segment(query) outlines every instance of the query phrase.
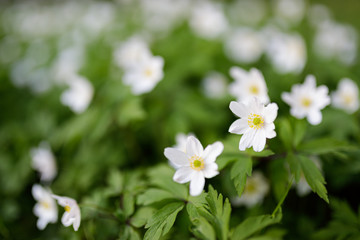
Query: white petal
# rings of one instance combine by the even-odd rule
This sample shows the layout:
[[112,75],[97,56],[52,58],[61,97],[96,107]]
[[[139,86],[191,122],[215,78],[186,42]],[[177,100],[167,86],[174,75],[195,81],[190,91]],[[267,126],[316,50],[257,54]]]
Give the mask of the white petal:
[[243,151],[247,148],[251,147],[253,143],[254,136],[256,132],[256,130],[250,129],[241,137],[239,144],[239,150]]
[[48,222],[46,218],[39,218],[37,222],[37,226],[39,230],[41,230],[45,229],[46,225],[47,227]]
[[276,132],[274,131],[275,127],[274,123],[270,124],[266,124],[265,127],[266,135],[265,133],[266,138],[269,138],[270,139],[275,137],[276,136]]
[[190,136],[189,138],[188,136],[186,147],[186,153],[190,156],[194,156],[194,155],[198,156],[202,156],[203,150],[203,148],[200,142],[196,137]]
[[220,142],[219,141],[207,146],[202,156],[204,159],[205,163],[210,163],[215,162],[216,158],[222,153],[224,149],[224,145]]
[[311,75],[307,75],[304,83],[303,86],[306,86],[306,88],[311,89],[315,89],[316,87],[316,80],[315,76]]
[[196,172],[190,167],[182,167],[178,169],[177,170],[174,175],[173,178],[174,181],[182,184],[190,181],[192,177],[194,172]]
[[232,101],[229,106],[230,110],[236,115],[241,118],[246,118],[249,112],[247,106],[245,104],[233,101]]
[[263,130],[258,130],[255,135],[254,137],[253,144],[253,148],[255,152],[259,152],[263,150],[265,147],[266,142],[265,131]]
[[321,123],[322,119],[322,115],[320,111],[315,110],[313,111],[312,111],[308,114],[307,119],[309,123],[313,125],[317,125]]
[[77,231],[80,225],[81,220],[80,209],[77,209],[75,215],[76,213],[75,221],[74,219],[73,226],[74,230]]
[[211,178],[219,174],[218,169],[218,165],[215,163],[207,163],[209,164],[205,164],[205,168],[203,169],[203,173],[205,178]]
[[164,153],[165,156],[172,162],[177,165],[184,166],[189,166],[190,163],[189,162],[187,154],[177,149],[173,148],[165,148]]
[[239,119],[235,121],[234,121],[229,128],[229,132],[231,133],[238,134],[244,134],[245,132],[249,127],[246,119]]
[[281,95],[282,100],[289,105],[293,105],[293,99],[291,94],[287,92],[283,92]]
[[35,200],[39,200],[38,201],[44,198],[44,189],[40,186],[42,185],[36,184],[34,184],[32,188],[32,194]]
[[65,211],[63,215],[61,220],[62,224],[66,227],[70,226],[74,221],[75,219],[70,213]]
[[193,176],[190,183],[190,195],[192,196],[196,196],[200,195],[202,191],[204,188],[205,183],[205,179],[202,171],[196,171]]
[[263,111],[264,117],[264,119],[266,123],[272,123],[275,119],[277,117],[278,109],[278,105],[275,103],[270,103],[272,104],[268,104],[264,109],[264,113]]
[[238,67],[231,67],[230,69],[230,73],[231,77],[232,77],[236,80],[240,80],[246,78],[247,78],[248,73],[243,69]]

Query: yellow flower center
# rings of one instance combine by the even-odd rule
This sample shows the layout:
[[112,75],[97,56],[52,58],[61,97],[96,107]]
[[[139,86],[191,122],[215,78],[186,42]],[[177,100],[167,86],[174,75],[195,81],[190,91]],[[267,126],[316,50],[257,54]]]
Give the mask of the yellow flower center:
[[259,93],[259,89],[256,85],[252,85],[253,86],[250,86],[249,90],[251,91],[249,92],[255,95],[257,95]]
[[312,104],[312,100],[306,97],[305,97],[303,98],[302,98],[301,102],[303,106],[307,108],[308,107]]
[[192,169],[199,171],[203,169],[204,167],[204,159],[198,156],[195,155],[190,158],[190,165]]
[[247,185],[246,183],[245,190],[244,190],[247,194],[251,194],[255,192],[256,192],[256,185],[254,181],[252,181],[250,180],[252,179],[248,180]]
[[258,129],[262,128],[264,124],[264,120],[263,117],[257,114],[250,114],[248,117],[248,126],[251,128]]
[[70,212],[71,209],[70,206],[66,205],[64,208],[66,212]]
[[40,203],[44,208],[49,209],[50,208],[50,204],[48,202],[44,201]]
[[343,98],[344,102],[346,105],[350,105],[353,101],[353,97],[349,95],[344,95]]
[[147,68],[146,68],[144,72],[144,74],[147,78],[148,77],[152,76],[153,72],[151,69]]

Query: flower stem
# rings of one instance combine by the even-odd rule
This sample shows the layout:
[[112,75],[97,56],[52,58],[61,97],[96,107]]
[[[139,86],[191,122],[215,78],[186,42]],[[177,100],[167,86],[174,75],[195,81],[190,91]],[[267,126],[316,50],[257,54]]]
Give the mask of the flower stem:
[[292,174],[291,180],[290,180],[287,188],[284,194],[277,205],[271,216],[274,217],[275,217],[275,215],[277,212],[281,207],[281,206],[286,198],[290,189],[291,189],[294,178],[294,177]]

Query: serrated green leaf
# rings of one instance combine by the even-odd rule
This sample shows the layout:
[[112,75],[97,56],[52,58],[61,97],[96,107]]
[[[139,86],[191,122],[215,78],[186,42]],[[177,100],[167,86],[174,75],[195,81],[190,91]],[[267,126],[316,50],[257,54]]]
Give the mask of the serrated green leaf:
[[308,158],[308,157],[300,155],[298,158],[300,162],[302,170],[303,173],[307,182],[313,191],[315,192],[323,199],[328,203],[329,203],[328,197],[327,195],[327,191],[324,185],[326,183],[324,178],[319,170],[313,161]]
[[165,190],[153,188],[149,188],[143,193],[139,195],[137,200],[137,204],[142,205],[149,205],[153,203],[161,201],[165,199],[169,199],[174,198],[173,194]]
[[223,169],[229,164],[232,162],[236,161],[239,157],[239,156],[238,152],[237,154],[222,154],[217,158],[216,162],[218,166],[218,169],[219,171]]
[[143,207],[139,209],[138,209],[131,219],[130,222],[132,226],[139,228],[145,225],[150,218],[154,214],[155,210],[154,208],[148,207]]
[[246,181],[247,176],[251,176],[252,172],[252,161],[250,157],[243,157],[235,162],[232,167],[231,169],[230,176],[234,183],[234,185],[236,189],[239,196],[243,193],[245,187]]
[[129,192],[125,192],[122,199],[123,203],[123,211],[126,218],[127,218],[133,214],[135,207],[135,200],[134,196],[130,193]]
[[298,150],[306,153],[313,154],[321,154],[332,153],[342,151],[349,151],[356,150],[356,147],[353,146],[344,141],[340,141],[332,138],[323,138],[321,139],[317,139],[305,142],[299,145]]
[[296,183],[297,182],[299,182],[301,175],[301,166],[298,157],[291,152],[289,152],[286,157],[286,160],[289,165],[291,173],[295,176]]
[[114,170],[111,170],[107,178],[107,182],[108,186],[106,189],[107,190],[109,194],[114,195],[119,194],[122,192],[123,188],[124,177],[120,171],[116,169],[112,169]]
[[216,238],[215,231],[212,226],[205,218],[201,216],[197,210],[197,208],[194,204],[190,203],[188,203],[186,207],[189,217],[190,220],[192,224],[191,232],[197,237],[201,239],[208,240],[215,240]]
[[265,215],[253,217],[250,217],[245,220],[235,228],[231,236],[231,240],[238,240],[247,239],[257,232],[261,230],[270,225],[275,224],[280,222],[282,218],[282,215],[280,211],[274,218],[270,215]]
[[119,240],[139,240],[141,239],[139,233],[134,230],[131,226],[126,226],[124,231],[125,232],[121,234]]
[[165,235],[170,229],[173,225],[176,219],[177,214],[182,210],[184,206],[184,202],[175,202],[167,205],[162,208],[155,213],[148,221],[145,227],[145,228],[149,228],[148,229],[145,234],[144,239],[147,240],[156,240],[160,239],[160,237]]

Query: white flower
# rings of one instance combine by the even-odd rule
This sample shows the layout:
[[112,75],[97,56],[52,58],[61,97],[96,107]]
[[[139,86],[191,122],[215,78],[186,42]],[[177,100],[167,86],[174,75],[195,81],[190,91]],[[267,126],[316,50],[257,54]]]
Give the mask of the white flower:
[[156,56],[148,59],[144,61],[139,63],[126,71],[123,77],[123,81],[126,85],[130,85],[133,93],[136,95],[138,95],[149,92],[152,90],[163,77],[163,71],[164,61],[162,57]]
[[321,26],[322,23],[331,19],[331,13],[328,7],[324,5],[320,4],[313,4],[308,11],[308,18],[313,27],[317,27]]
[[61,103],[69,107],[75,113],[79,114],[85,111],[88,107],[92,99],[94,91],[93,87],[89,81],[85,78],[81,76],[77,75],[72,75],[67,82],[70,88],[63,92],[61,96]]
[[115,49],[114,54],[115,63],[120,67],[124,69],[128,69],[137,65],[142,62],[143,62],[148,59],[152,56],[151,52],[147,44],[142,38],[138,37],[132,37]]
[[209,39],[214,39],[218,37],[226,31],[228,27],[228,23],[223,11],[221,5],[217,5],[206,1],[198,2],[193,8],[192,15],[191,15],[189,24],[194,33],[204,38]]
[[243,151],[247,148],[253,147],[254,151],[259,152],[263,150],[265,146],[266,142],[266,137],[270,139],[276,137],[275,126],[273,122],[277,115],[278,107],[276,103],[271,103],[266,106],[262,103],[255,97],[247,103],[241,103],[233,101],[230,104],[230,108],[232,112],[240,118],[232,123],[229,129],[229,132],[237,134],[243,134],[240,141],[239,146],[239,150]]
[[315,77],[312,75],[308,75],[305,80],[304,85],[296,84],[292,86],[291,93],[284,92],[281,96],[284,102],[285,102],[291,106],[290,111],[291,115],[299,119],[306,117],[309,123],[313,125],[321,124],[322,118],[321,109],[325,108],[330,102],[330,98],[328,95],[328,89],[326,86],[322,85],[317,88],[316,83]]
[[254,171],[251,176],[247,178],[245,188],[243,193],[241,197],[237,197],[234,199],[232,199],[232,203],[235,207],[236,206],[244,205],[249,208],[252,207],[257,204],[262,202],[266,194],[268,193],[269,189],[269,184],[267,180],[263,175],[262,173],[258,171]]
[[204,151],[203,147],[197,138],[191,136],[187,138],[186,153],[177,149],[173,148],[165,148],[164,154],[170,161],[177,165],[182,166],[177,169],[173,177],[173,181],[180,183],[185,183],[190,181],[190,195],[195,196],[200,195],[204,187],[205,182],[205,178],[211,178],[218,175],[218,166],[215,162],[217,157],[222,153],[224,147],[221,142],[216,142],[213,144],[207,146]]
[[46,142],[41,142],[38,148],[32,148],[30,154],[31,152],[32,163],[32,167],[39,172],[41,176],[40,177],[41,181],[52,181],[55,177],[57,173],[57,170],[55,158],[52,152],[51,151],[49,144]]
[[73,225],[74,230],[77,231],[80,225],[81,217],[80,209],[77,203],[74,199],[71,198],[54,195],[51,196],[55,198],[60,206],[64,207],[65,211],[63,215],[61,220],[62,224],[66,227]]
[[257,61],[261,56],[264,50],[264,44],[260,34],[256,31],[250,28],[241,27],[243,28],[238,28],[232,31],[227,37],[225,43],[225,52],[228,57],[233,60],[239,63],[252,63]]
[[291,35],[275,31],[272,35],[268,41],[267,48],[267,55],[270,60],[276,71],[282,74],[293,73],[300,73],[303,69],[305,65],[307,57],[306,50],[305,42],[301,36],[296,34]]
[[32,194],[34,198],[37,202],[34,207],[33,210],[34,214],[38,217],[37,225],[38,229],[42,230],[46,227],[48,223],[54,223],[57,221],[58,217],[57,206],[55,201],[52,197],[50,190],[45,189],[41,185],[35,184],[32,188]]
[[331,96],[332,98],[332,105],[338,108],[343,109],[350,114],[353,113],[359,109],[359,93],[358,95],[359,90],[358,87],[355,82],[350,79],[346,78],[343,78],[338,85],[338,89],[334,92],[333,92]]
[[248,72],[238,67],[232,67],[230,70],[230,75],[236,80],[229,85],[229,90],[230,94],[237,98],[237,101],[244,102],[250,101],[256,96],[261,102],[265,103],[265,104],[269,102],[269,98],[267,93],[268,91],[264,78],[262,74],[258,69],[254,68],[250,69]]
[[266,14],[267,10],[266,2],[263,0],[246,0],[244,1],[233,1],[228,9],[230,17],[232,20],[232,22],[240,23],[244,23],[244,25],[253,25],[251,26],[258,24],[262,21]]
[[220,98],[225,95],[226,89],[226,79],[224,75],[218,72],[210,72],[203,80],[202,85],[204,93],[207,97],[212,98]]
[[277,16],[284,20],[293,24],[299,23],[303,18],[305,13],[305,1],[303,0],[277,0],[275,3],[275,11]]
[[[193,136],[195,137],[196,136],[192,133],[187,134],[187,135],[183,133],[178,133],[175,138],[176,138],[176,144],[172,147],[179,150],[185,153],[186,153],[186,149],[187,141],[188,137]],[[178,165],[169,160],[169,164],[175,169],[177,169],[181,167],[181,165]]]
[[314,50],[317,55],[325,59],[333,59],[337,60],[346,65],[350,65],[354,63],[356,59],[357,51],[358,39],[358,35],[356,31],[353,27],[346,25],[340,24],[329,20],[321,23],[316,34],[314,41]]

